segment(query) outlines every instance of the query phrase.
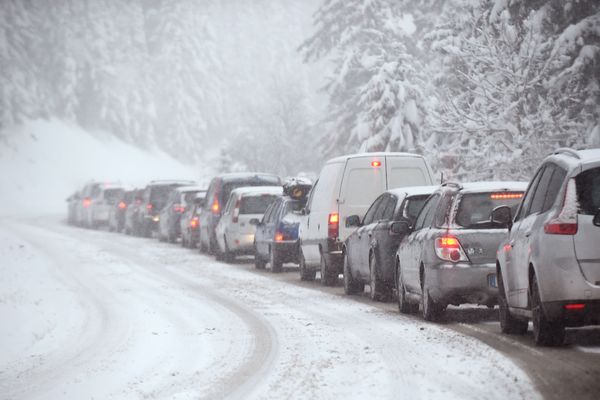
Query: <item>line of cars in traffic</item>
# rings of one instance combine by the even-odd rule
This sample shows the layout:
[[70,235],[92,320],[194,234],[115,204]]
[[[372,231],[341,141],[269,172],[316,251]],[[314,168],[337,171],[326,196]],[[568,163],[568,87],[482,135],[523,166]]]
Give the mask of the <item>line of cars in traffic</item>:
[[254,255],[255,268],[280,272],[285,263],[298,263],[300,279],[314,281],[319,272],[322,285],[335,285],[343,274],[344,292],[349,295],[362,293],[367,285],[371,299],[383,301],[396,299],[401,313],[421,313],[425,320],[438,322],[449,305],[474,304],[492,307],[498,305],[502,332],[512,334],[525,334],[532,319],[535,343],[542,345],[563,344],[566,328],[600,323],[600,149],[582,150],[561,149],[544,160],[531,182],[434,183],[431,170],[422,156],[406,153],[365,153],[337,157],[326,162],[314,185],[303,177],[284,181],[276,175],[260,173],[223,174],[213,178],[206,190],[190,181],[153,181],[143,189],[124,190],[113,184],[91,183],[69,198],[69,222],[94,228],[106,223],[111,230],[173,242],[180,238],[182,246],[193,247],[229,263],[239,256]]

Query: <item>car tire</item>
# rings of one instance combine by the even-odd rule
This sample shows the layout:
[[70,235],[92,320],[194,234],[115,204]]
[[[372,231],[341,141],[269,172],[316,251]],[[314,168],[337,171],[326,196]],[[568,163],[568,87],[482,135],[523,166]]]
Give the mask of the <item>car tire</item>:
[[422,291],[422,316],[426,321],[435,322],[439,320],[444,310],[443,306],[433,300],[429,293],[429,289],[426,283],[426,278],[423,274]]
[[536,345],[545,346],[559,346],[563,344],[566,334],[564,325],[562,323],[548,320],[543,309],[536,276],[534,274],[531,284],[531,299],[533,327],[533,334]]
[[398,307],[400,313],[405,314],[416,314],[419,310],[419,303],[412,303],[408,300],[406,296],[406,292],[403,281],[401,268],[398,263],[396,270],[396,279],[397,299]]
[[343,273],[344,293],[347,295],[353,295],[361,293],[364,291],[364,283],[356,281],[352,276],[349,263],[347,254],[344,252],[344,264]]
[[261,257],[256,248],[256,243],[254,243],[254,259],[255,269],[261,270],[265,269],[266,265],[266,263]]
[[282,270],[283,266],[283,262],[281,261],[281,257],[278,255],[276,250],[271,247],[270,248],[270,258],[271,272],[274,273],[280,273]]
[[202,254],[206,254],[207,252],[207,247],[202,239],[202,234],[200,231],[198,242],[199,240],[199,246],[198,244],[199,250],[199,252]]
[[528,329],[528,321],[526,320],[515,318],[510,312],[507,300],[506,293],[503,281],[503,277],[501,271],[498,269],[497,277],[498,287],[499,318],[500,321],[501,331],[506,334],[511,334],[524,335]]
[[389,295],[389,290],[386,285],[383,281],[379,276],[379,263],[377,262],[377,258],[372,251],[369,258],[369,269],[370,277],[369,282],[370,288],[370,292],[369,296],[371,300],[376,301],[386,301]]
[[222,253],[222,258],[224,262],[228,263],[232,263],[235,259],[235,255],[229,250],[227,242],[227,238],[225,236],[223,237],[225,250]]
[[326,286],[334,286],[337,281],[337,275],[332,274],[330,270],[330,266],[327,264],[325,256],[321,252],[320,261],[321,284],[321,285]]
[[298,257],[299,267],[300,279],[303,281],[314,281],[316,277],[316,271],[312,269],[307,268],[304,256],[302,250],[300,246],[298,246],[299,248],[298,253],[299,251]]

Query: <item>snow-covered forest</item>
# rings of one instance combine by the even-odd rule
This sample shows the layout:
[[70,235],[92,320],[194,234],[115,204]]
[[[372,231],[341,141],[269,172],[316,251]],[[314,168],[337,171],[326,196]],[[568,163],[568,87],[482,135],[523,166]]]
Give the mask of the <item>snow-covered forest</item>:
[[527,178],[543,156],[559,146],[600,146],[600,3],[596,0],[326,0],[297,1],[89,0],[3,0],[0,15],[0,91],[0,128],[40,117],[58,117],[90,129],[108,130],[127,142],[146,148],[157,147],[189,163],[199,163],[210,153],[220,169],[261,169],[286,175],[308,170],[317,171],[325,158],[347,152],[382,150],[424,153],[435,168],[456,179]]

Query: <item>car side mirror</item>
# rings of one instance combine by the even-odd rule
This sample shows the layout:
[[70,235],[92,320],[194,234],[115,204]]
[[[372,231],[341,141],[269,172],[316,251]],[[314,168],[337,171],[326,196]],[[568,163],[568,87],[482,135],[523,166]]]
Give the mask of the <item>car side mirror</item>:
[[303,215],[308,215],[310,212],[311,211],[307,208],[305,207],[301,209],[300,214]]
[[491,214],[491,221],[492,223],[507,227],[510,232],[512,225],[512,212],[510,206],[499,206],[494,208]]
[[260,220],[256,218],[253,218],[249,220],[249,224],[256,226],[260,225]]
[[596,226],[600,226],[600,208],[597,213],[595,215],[593,220],[593,224]]
[[393,235],[405,235],[409,233],[410,233],[411,229],[407,221],[394,221],[390,226],[390,233]]
[[352,227],[360,227],[361,225],[360,217],[357,215],[351,215],[347,217],[345,221],[345,225],[347,228]]

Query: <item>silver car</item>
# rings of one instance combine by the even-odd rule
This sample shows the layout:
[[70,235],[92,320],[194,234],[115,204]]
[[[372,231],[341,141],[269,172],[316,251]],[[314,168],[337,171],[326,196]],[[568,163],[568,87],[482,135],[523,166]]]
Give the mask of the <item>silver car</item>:
[[492,222],[492,210],[502,205],[517,208],[527,184],[520,182],[479,182],[461,184],[445,183],[431,195],[421,210],[412,228],[407,223],[400,221],[396,230],[407,235],[398,248],[396,259],[397,294],[400,313],[416,313],[421,302],[424,320],[435,321],[440,317],[447,306],[471,303],[493,307],[497,302],[496,270],[495,266],[496,250],[506,235],[508,225]]
[[[600,149],[576,151],[569,149],[561,149],[544,160],[528,187],[526,194],[510,225],[510,232],[498,249],[497,268],[500,299],[500,320],[503,333],[525,334],[528,328],[528,320],[532,320],[535,343],[542,345],[561,345],[565,336],[565,327],[574,327],[600,323]],[[494,219],[499,222],[512,220],[512,216],[508,209],[499,209],[494,212]]]

